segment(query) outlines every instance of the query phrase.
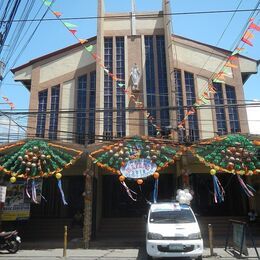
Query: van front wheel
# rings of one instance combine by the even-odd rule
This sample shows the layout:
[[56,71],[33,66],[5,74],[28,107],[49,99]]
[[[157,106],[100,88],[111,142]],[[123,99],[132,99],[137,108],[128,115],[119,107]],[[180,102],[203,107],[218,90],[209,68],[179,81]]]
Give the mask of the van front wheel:
[[153,260],[153,257],[147,254],[146,259],[149,260]]
[[195,259],[200,260],[204,259],[201,257],[203,256],[199,256]]

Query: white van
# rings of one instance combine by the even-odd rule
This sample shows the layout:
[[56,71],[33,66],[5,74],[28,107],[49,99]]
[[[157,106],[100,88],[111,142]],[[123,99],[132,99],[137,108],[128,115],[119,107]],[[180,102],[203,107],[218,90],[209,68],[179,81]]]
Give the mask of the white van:
[[177,257],[189,257],[198,259],[202,259],[203,249],[203,243],[199,226],[196,218],[192,210],[188,205],[180,204],[176,202],[172,202],[168,203],[159,203],[151,204],[147,220],[146,247],[148,258]]

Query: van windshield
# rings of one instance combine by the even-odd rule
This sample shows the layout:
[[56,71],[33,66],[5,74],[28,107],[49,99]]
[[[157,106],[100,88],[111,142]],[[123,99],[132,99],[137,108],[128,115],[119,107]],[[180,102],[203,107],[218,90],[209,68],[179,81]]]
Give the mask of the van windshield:
[[196,222],[196,221],[192,213],[189,209],[183,209],[179,210],[167,210],[151,212],[149,221],[152,223],[192,223]]

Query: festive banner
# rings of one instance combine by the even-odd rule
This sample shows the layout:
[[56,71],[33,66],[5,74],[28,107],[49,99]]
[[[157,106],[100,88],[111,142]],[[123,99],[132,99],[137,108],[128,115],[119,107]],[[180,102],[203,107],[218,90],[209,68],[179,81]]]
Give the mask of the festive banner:
[[[252,42],[249,40],[254,38],[253,34],[250,30],[254,31],[252,30],[260,31],[260,26],[252,22],[253,20],[254,19],[250,19],[250,24],[249,24],[247,29],[241,40],[234,50],[231,55],[227,57],[227,61],[226,62],[218,73],[214,75],[213,79],[212,77],[212,82],[216,83],[225,84],[225,77],[228,76],[232,76],[232,74],[227,70],[230,69],[235,69],[239,67],[237,65],[232,63],[232,61],[238,61],[238,57],[237,56],[240,52],[244,51],[245,48],[241,47],[239,47],[240,43],[245,43],[251,46],[253,46]],[[193,106],[196,110],[199,106],[210,104],[210,95],[208,94],[216,94],[216,92],[214,88],[212,88],[212,84],[209,83],[209,84],[202,93],[196,101]],[[180,129],[184,127],[182,126],[186,123],[182,121],[178,123],[178,128]],[[183,120],[187,120],[187,118],[191,114],[187,113],[184,118]]]

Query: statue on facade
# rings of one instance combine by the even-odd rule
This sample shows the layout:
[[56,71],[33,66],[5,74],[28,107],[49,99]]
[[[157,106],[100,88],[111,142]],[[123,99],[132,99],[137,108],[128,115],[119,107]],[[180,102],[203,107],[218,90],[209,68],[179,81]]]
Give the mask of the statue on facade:
[[139,69],[138,68],[136,63],[135,63],[131,70],[131,74],[129,75],[131,75],[132,85],[133,83],[132,87],[132,91],[139,91],[139,87],[138,87],[140,80],[141,74]]

